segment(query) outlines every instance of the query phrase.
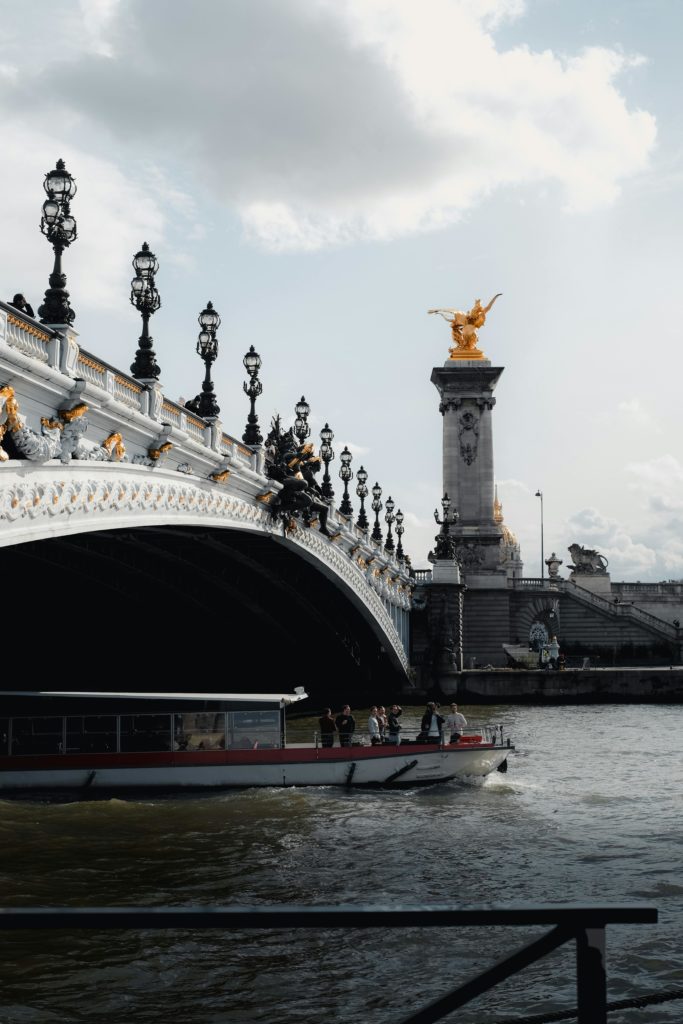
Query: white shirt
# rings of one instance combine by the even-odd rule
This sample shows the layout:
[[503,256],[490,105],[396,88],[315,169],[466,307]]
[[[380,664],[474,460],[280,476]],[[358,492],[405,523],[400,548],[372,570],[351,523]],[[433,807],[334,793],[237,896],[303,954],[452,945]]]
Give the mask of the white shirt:
[[459,712],[451,712],[446,718],[446,730],[450,729],[451,733],[462,733],[463,729],[467,724],[466,717]]
[[438,717],[436,712],[432,712],[431,720],[428,732],[428,736],[439,736],[440,733],[438,721]]
[[371,737],[379,737],[380,733],[378,720],[376,716],[371,715],[368,719],[368,732]]

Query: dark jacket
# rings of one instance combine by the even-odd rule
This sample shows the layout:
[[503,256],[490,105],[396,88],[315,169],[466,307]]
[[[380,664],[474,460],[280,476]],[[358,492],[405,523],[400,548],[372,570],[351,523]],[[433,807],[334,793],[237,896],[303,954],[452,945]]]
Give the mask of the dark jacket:
[[335,720],[336,727],[340,734],[349,736],[354,733],[356,724],[353,715],[344,715],[340,713]]
[[389,734],[397,734],[402,728],[398,720],[403,711],[400,710],[395,713],[391,711],[388,714],[388,730]]
[[423,716],[421,722],[421,731],[426,734],[427,734],[430,728],[433,714],[436,715],[439,729],[441,731],[446,719],[435,711],[428,709]]

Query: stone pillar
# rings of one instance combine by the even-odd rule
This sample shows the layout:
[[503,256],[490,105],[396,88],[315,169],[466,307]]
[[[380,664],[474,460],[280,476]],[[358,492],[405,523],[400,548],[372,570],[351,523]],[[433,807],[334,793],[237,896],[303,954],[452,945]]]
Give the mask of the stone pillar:
[[492,410],[495,404],[493,390],[504,369],[491,366],[487,359],[475,361],[447,361],[443,367],[434,368],[431,378],[441,397],[440,410],[443,417],[443,489],[449,496],[459,515],[458,523],[448,531],[455,541],[459,561],[468,587],[485,586],[506,587],[506,573],[501,564],[502,527],[494,521],[494,476]]
[[443,486],[458,514],[458,522],[449,528],[464,581],[468,590],[464,615],[464,662],[467,669],[473,660],[478,664],[504,665],[506,660],[502,645],[510,640],[509,594],[504,556],[504,534],[502,525],[494,519],[494,502],[495,498],[492,412],[495,402],[493,391],[503,371],[503,367],[493,367],[488,359],[466,360],[448,359],[443,367],[435,367],[430,377],[440,394],[440,408],[443,418]]

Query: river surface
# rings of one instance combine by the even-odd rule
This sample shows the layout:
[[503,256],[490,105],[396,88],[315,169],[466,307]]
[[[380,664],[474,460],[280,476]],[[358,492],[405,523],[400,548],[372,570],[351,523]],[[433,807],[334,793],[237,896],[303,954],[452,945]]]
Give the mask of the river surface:
[[[4,906],[58,906],[394,903],[641,902],[659,908],[660,924],[608,927],[608,999],[621,999],[683,986],[683,710],[682,706],[518,707],[462,709],[471,721],[502,723],[518,745],[506,775],[495,773],[480,786],[455,782],[414,790],[349,792],[334,788],[236,791],[199,797],[57,803],[0,802],[0,871]],[[391,931],[261,932],[69,932],[0,934],[0,1020],[5,1024],[53,1024],[57,1022],[268,1022],[306,1024],[323,1020],[391,1024],[548,929],[468,929]],[[487,1024],[510,1016],[561,1010],[575,1005],[573,948],[564,947],[452,1016],[461,1024]],[[610,1013],[610,1024],[672,1024],[683,1019],[683,1000],[651,1008]],[[420,715],[416,708],[403,713],[405,722]]]

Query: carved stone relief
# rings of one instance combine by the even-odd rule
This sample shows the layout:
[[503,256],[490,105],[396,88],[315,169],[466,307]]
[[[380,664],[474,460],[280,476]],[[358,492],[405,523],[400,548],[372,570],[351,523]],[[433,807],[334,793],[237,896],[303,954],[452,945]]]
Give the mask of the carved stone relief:
[[477,416],[471,411],[463,411],[458,418],[459,426],[459,431],[460,453],[466,465],[470,465],[475,461],[477,454],[479,430],[479,421]]

